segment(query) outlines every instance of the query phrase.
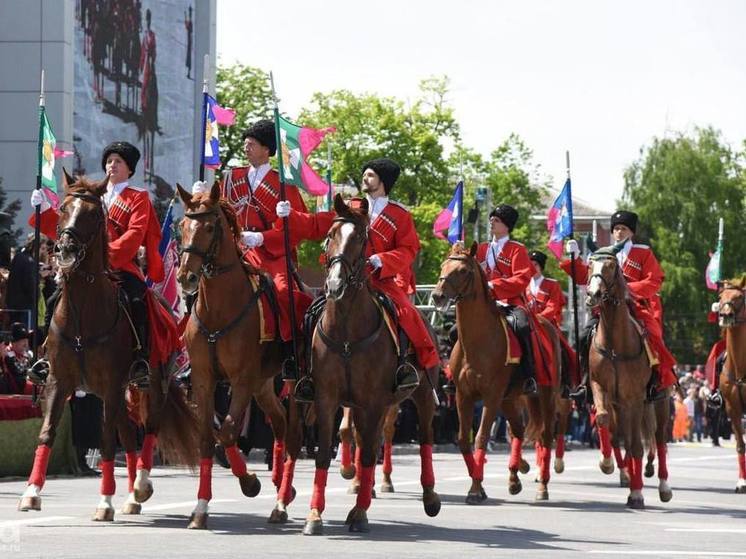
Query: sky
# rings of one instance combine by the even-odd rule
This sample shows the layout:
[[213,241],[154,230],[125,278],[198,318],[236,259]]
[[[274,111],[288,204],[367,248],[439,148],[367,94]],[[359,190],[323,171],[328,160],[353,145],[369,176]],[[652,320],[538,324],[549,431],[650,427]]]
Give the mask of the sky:
[[555,188],[561,188],[565,175],[565,150],[570,152],[574,196],[600,209],[613,210],[623,191],[623,171],[654,138],[692,132],[696,126],[712,126],[721,131],[725,141],[738,148],[746,137],[746,32],[746,1],[738,0],[483,0],[373,0],[333,0],[266,2],[239,0],[217,0],[217,49],[219,64],[241,63],[273,71],[283,112],[294,118],[315,93],[342,89],[415,100],[420,80],[437,74],[450,77],[449,101],[454,108],[465,145],[487,155],[514,131],[524,139]]

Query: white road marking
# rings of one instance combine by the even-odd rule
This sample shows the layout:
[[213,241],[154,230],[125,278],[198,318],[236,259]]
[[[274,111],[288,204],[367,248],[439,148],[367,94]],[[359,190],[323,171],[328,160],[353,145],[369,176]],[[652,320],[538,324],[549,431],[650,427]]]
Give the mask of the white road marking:
[[74,516],[32,516],[28,518],[18,520],[0,521],[0,528],[5,527],[12,526],[31,525],[40,523],[74,519]]
[[620,555],[629,556],[633,555],[644,556],[671,556],[694,557],[746,557],[746,552],[720,552],[714,551],[660,550],[590,550],[586,553],[601,555]]

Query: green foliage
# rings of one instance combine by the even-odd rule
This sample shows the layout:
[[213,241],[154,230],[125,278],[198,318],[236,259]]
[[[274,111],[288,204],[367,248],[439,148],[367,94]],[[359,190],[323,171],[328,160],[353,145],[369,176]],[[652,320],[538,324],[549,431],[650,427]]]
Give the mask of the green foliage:
[[746,258],[746,245],[740,242],[740,233],[746,229],[746,214],[744,210],[745,183],[739,155],[724,143],[719,133],[711,128],[701,128],[691,135],[681,134],[672,138],[654,138],[651,145],[643,151],[641,157],[626,170],[623,203],[639,214],[641,223],[638,230],[642,238],[649,241],[667,275],[662,290],[665,310],[666,337],[672,351],[681,363],[702,362],[717,334],[716,329],[706,323],[707,312],[714,297],[706,288],[704,276],[710,253],[716,249],[718,218],[724,218],[726,239],[724,244],[723,265],[724,278],[742,271],[742,263]]

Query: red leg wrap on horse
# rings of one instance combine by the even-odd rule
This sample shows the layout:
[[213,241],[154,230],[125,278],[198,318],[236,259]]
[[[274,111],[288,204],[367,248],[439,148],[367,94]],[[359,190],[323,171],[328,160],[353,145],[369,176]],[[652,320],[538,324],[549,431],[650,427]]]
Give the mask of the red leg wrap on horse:
[[197,499],[211,500],[212,496],[211,487],[211,483],[213,462],[213,458],[202,458],[200,461],[200,478]]
[[352,460],[351,443],[348,441],[341,441],[341,465],[347,469],[352,464]]
[[658,470],[658,475],[659,479],[668,480],[667,457],[667,447],[666,443],[658,443],[657,446]]
[[631,490],[642,490],[643,486],[642,473],[642,457],[638,458],[634,457],[630,457],[629,463],[630,473],[630,484],[629,486]]
[[392,471],[392,443],[388,442],[384,443],[383,456],[383,473],[391,475]]
[[421,468],[421,485],[424,487],[432,487],[435,485],[435,481],[432,458],[433,448],[431,444],[423,444],[420,446]]
[[51,452],[51,447],[44,445],[38,445],[36,449],[32,470],[28,482],[29,485],[35,485],[41,488],[45,482],[49,459]]
[[137,461],[138,459],[136,451],[126,452],[126,462],[128,477],[128,492],[132,493],[134,489],[134,483],[136,475]]
[[282,482],[282,468],[285,457],[285,445],[284,441],[275,440],[273,448],[273,457],[272,480],[273,484],[279,489]]
[[359,480],[360,478],[362,468],[361,453],[361,449],[358,447],[356,447],[355,456],[355,462],[356,470],[355,479]]
[[289,458],[285,462],[283,471],[282,480],[278,494],[279,499],[286,505],[290,504],[293,498],[292,493],[294,473],[296,461]]
[[313,486],[313,490],[310,507],[312,509],[317,509],[321,514],[324,510],[325,506],[325,490],[327,482],[328,470],[317,468],[315,471]]
[[621,469],[627,466],[626,461],[626,460],[622,455],[621,449],[618,447],[613,447],[613,452],[615,459],[617,467]]
[[565,449],[565,441],[564,436],[560,436],[557,438],[556,445],[555,454],[556,458],[562,458],[564,457]]
[[510,471],[514,472],[519,470],[520,465],[521,461],[522,447],[522,439],[515,437],[511,438],[511,449],[509,461],[508,466]]
[[548,483],[550,479],[551,450],[551,447],[546,447],[540,446],[539,450],[541,457],[541,466],[540,473],[541,479],[544,483]]
[[374,482],[375,469],[375,465],[371,466],[361,468],[360,481],[360,486],[356,501],[356,507],[367,511],[370,506],[372,497],[372,490]]
[[152,469],[154,448],[157,442],[157,437],[153,434],[146,434],[144,438],[139,460],[137,463],[137,469],[143,469],[149,471]]
[[110,496],[115,494],[116,486],[114,475],[114,460],[101,461],[100,465],[102,474],[100,495]]
[[746,455],[742,454],[738,453],[740,454],[737,454],[738,459],[739,473],[739,479],[746,479]]
[[224,449],[231,467],[232,472],[237,478],[247,474],[247,469],[246,464],[237,446],[233,445]]
[[474,459],[475,465],[473,478],[478,481],[483,481],[484,464],[486,463],[485,450],[483,449],[476,449],[474,452]]
[[463,453],[462,455],[464,459],[468,472],[469,476],[473,478],[474,474],[475,466],[473,455],[469,452],[470,453]]
[[604,458],[609,458],[612,453],[610,438],[610,433],[608,428],[599,426],[598,429],[600,448],[602,454]]

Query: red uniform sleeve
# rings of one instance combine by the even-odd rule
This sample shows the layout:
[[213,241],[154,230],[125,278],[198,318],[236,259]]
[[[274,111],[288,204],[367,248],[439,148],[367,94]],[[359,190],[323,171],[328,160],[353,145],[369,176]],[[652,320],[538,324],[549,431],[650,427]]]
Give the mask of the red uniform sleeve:
[[[283,255],[285,250],[284,245],[284,236],[282,228],[273,227],[263,232],[264,241],[262,246],[270,253],[274,256],[278,257]],[[286,186],[286,198],[290,203],[292,209],[308,215],[308,211],[304,201],[297,187],[291,186]],[[290,242],[291,248],[295,248],[301,239],[295,238],[292,234],[292,225]],[[274,208],[272,210],[274,214]]]
[[[328,232],[336,215],[335,211],[326,211],[313,214],[291,210],[290,214],[288,218],[291,242],[296,244],[304,240],[322,240]],[[281,231],[284,229],[284,219],[278,218],[275,222],[274,229]]]
[[628,288],[635,299],[651,299],[658,293],[662,285],[664,278],[664,273],[652,250],[645,250],[646,254],[642,262],[641,280],[626,283]]
[[393,277],[400,273],[407,277],[414,261],[416,255],[420,248],[420,244],[412,216],[409,212],[402,212],[401,217],[397,222],[397,229],[394,239],[395,249],[377,253],[381,259],[382,267],[378,270],[379,276],[382,279]]
[[558,282],[550,282],[551,287],[549,299],[547,300],[545,308],[539,315],[553,322],[555,321],[560,322],[561,320],[562,311],[564,304],[564,297]]
[[503,277],[493,278],[490,281],[492,288],[492,294],[497,299],[511,299],[523,295],[531,279],[534,274],[534,270],[525,247],[517,244],[512,244],[511,269],[509,273]]
[[147,192],[140,192],[129,201],[132,210],[126,231],[117,239],[109,242],[109,258],[112,268],[119,270],[135,259],[140,246],[144,245],[145,238],[148,228],[150,216],[150,201]]
[[[578,285],[583,285],[587,284],[589,267],[581,258],[575,258],[575,280]],[[572,277],[571,268],[572,263],[570,259],[563,259],[558,266],[569,276]]]

